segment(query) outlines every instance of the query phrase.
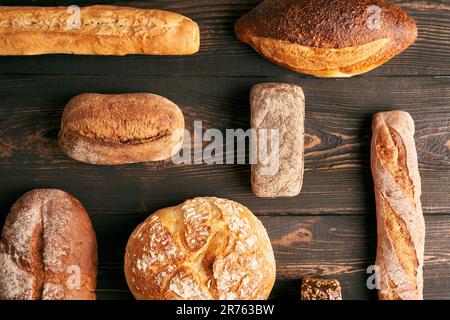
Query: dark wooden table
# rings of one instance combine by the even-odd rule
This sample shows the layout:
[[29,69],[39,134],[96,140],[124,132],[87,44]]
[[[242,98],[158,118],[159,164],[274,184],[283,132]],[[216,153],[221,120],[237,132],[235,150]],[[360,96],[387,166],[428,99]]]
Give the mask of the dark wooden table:
[[[19,1],[19,3],[38,5],[82,5],[102,3],[173,10],[195,19],[201,27],[201,51],[192,57],[162,57],[140,56],[113,57],[55,55],[28,57],[0,57],[0,207],[2,223],[12,204],[21,194],[33,188],[52,187],[64,189],[79,199],[86,207],[93,221],[99,244],[98,299],[131,299],[122,270],[124,249],[129,235],[136,225],[157,209],[177,204],[191,197],[211,195],[232,199],[247,205],[264,223],[272,240],[277,262],[277,281],[271,297],[286,299],[298,299],[300,279],[307,275],[331,276],[340,279],[345,299],[375,299],[377,293],[366,288],[366,268],[375,262],[376,232],[374,198],[369,163],[370,120],[373,113],[384,110],[403,109],[411,113],[416,123],[416,138],[423,189],[422,199],[427,229],[425,260],[425,299],[450,299],[450,0],[396,1],[418,22],[419,38],[411,48],[385,65],[367,74],[349,79],[318,79],[290,72],[264,60],[248,46],[241,43],[234,36],[233,25],[237,18],[254,7],[258,0],[122,1],[41,1]],[[57,141],[60,119],[65,104],[72,96],[86,92],[110,93],[151,92],[168,97],[182,108],[189,128],[195,120],[202,120],[204,128],[249,128],[249,90],[253,84],[270,81],[289,82],[302,86],[306,96],[306,145],[304,186],[300,196],[289,199],[258,199],[250,191],[250,165],[173,165],[171,161],[111,167],[91,166],[71,160],[58,149]],[[0,1],[4,5],[14,5],[17,1]]]

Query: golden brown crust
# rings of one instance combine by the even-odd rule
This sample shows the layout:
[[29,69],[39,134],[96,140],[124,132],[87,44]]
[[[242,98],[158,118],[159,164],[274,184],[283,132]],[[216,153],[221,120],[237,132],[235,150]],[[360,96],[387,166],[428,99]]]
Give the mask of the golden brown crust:
[[64,110],[59,137],[59,143],[62,150],[71,157],[79,161],[94,164],[109,165],[162,160],[169,158],[178,151],[182,144],[184,131],[184,118],[182,112],[174,103],[163,97],[157,95],[145,93],[138,93],[134,94],[82,94],[71,99]]
[[[239,19],[235,26],[236,34],[241,41],[249,44],[267,59],[294,71],[310,74],[321,77],[346,77],[366,72],[376,68],[404,50],[415,41],[417,34],[416,24],[404,11],[384,0],[371,1],[365,0],[350,0],[336,1],[322,0],[318,1],[278,0],[266,0],[250,12]],[[376,4],[381,10],[380,28],[367,28],[372,14],[368,7]]]
[[379,268],[380,290],[379,288],[379,299],[423,299],[423,270],[425,228],[420,199],[421,189],[416,150],[414,140],[414,122],[408,113],[399,111],[377,113],[373,118],[372,127],[373,133],[371,151],[371,164],[375,187],[375,194],[376,198],[378,239],[376,264]]
[[262,224],[247,208],[238,203],[229,200],[205,197],[188,200],[178,206],[161,209],[149,217],[134,230],[128,242],[125,255],[125,273],[128,285],[136,299],[155,299],[159,300],[178,299],[196,300],[201,299],[267,299],[275,281],[275,262],[270,241]]
[[200,37],[198,25],[187,17],[168,11],[98,5],[94,6],[81,7],[80,16],[80,28],[75,28],[68,24],[74,16],[72,11],[66,7],[0,7],[0,55],[31,55],[56,53],[110,55],[142,54],[153,55],[176,55],[193,54],[199,50]]
[[0,299],[13,299],[90,300],[95,299],[95,292],[97,272],[97,247],[95,234],[88,215],[79,201],[63,191],[55,189],[35,189],[25,194],[15,203],[6,219],[0,243]]

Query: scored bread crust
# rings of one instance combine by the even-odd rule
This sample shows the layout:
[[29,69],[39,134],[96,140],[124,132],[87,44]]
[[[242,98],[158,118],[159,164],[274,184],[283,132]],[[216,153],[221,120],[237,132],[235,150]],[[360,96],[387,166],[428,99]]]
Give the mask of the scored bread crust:
[[110,165],[163,160],[169,158],[179,150],[182,144],[184,135],[184,117],[178,106],[166,98],[157,95],[146,93],[122,94],[103,94],[85,93],[71,99],[64,109],[59,136],[59,144],[62,150],[73,159],[91,164]]
[[414,122],[408,113],[400,111],[376,113],[372,120],[371,168],[374,180],[377,217],[377,249],[376,264],[379,269],[380,286],[379,291],[379,298],[383,300],[399,299],[404,300],[415,300],[423,298],[423,271],[425,228],[420,199],[421,191],[421,184],[418,166],[417,154],[414,139]]
[[32,55],[58,53],[75,54],[108,55],[144,54],[149,55],[182,55],[195,53],[199,50],[200,42],[199,27],[194,21],[182,15],[169,11],[100,5],[80,7],[80,28],[72,27],[71,22],[78,18],[68,7],[52,7],[0,6],[0,55]]
[[92,300],[96,298],[95,294],[97,271],[97,246],[95,234],[91,222],[87,213],[79,201],[65,192],[57,189],[35,189],[25,194],[16,201],[6,219],[3,229],[0,242],[0,300],[38,300],[42,299],[55,300]]
[[[242,41],[249,44],[264,57],[269,60],[293,71],[314,75],[320,77],[347,77],[367,72],[381,65],[401,52],[414,42],[417,36],[417,30],[414,20],[399,8],[385,0],[370,1],[366,0],[320,0],[316,1],[300,0],[266,0],[238,20],[235,25],[235,31],[238,38]],[[371,13],[367,10],[370,5],[377,5],[381,10],[380,28],[368,28],[368,22],[372,20]]]
[[183,299],[194,300],[217,299],[267,299],[275,282],[275,262],[272,248],[266,230],[260,221],[245,206],[233,201],[210,197],[199,197],[184,202],[180,205],[159,210],[150,216],[134,230],[130,237],[126,248],[124,269],[128,286],[136,299],[173,300]]

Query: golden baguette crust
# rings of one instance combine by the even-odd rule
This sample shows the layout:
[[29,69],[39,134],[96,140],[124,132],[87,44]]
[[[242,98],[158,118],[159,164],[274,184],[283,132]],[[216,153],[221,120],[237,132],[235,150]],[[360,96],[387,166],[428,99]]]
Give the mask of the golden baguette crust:
[[146,93],[122,94],[97,94],[89,93],[79,95],[71,99],[64,109],[59,136],[59,144],[62,150],[73,159],[91,164],[110,165],[163,160],[169,158],[179,150],[182,144],[184,132],[184,117],[177,105],[165,98],[157,95]]
[[417,154],[414,141],[414,122],[408,113],[400,111],[376,113],[372,121],[371,167],[374,181],[377,217],[377,235],[378,239],[376,264],[379,268],[379,277],[380,281],[379,298],[385,300],[399,299],[406,300],[423,299],[423,271],[425,228],[420,199],[421,191],[421,183],[418,167]]
[[200,38],[198,25],[190,19],[182,15],[169,11],[97,5],[93,6],[81,7],[80,16],[81,25],[79,29],[72,27],[73,13],[66,7],[14,7],[0,6],[0,55],[33,55],[59,53],[74,54],[107,55],[143,54],[150,55],[182,55],[195,53],[199,50]]
[[52,300],[92,300],[96,298],[95,294],[97,271],[97,246],[95,234],[87,212],[79,201],[65,192],[57,189],[35,189],[25,194],[16,201],[6,219],[0,242],[0,299],[29,300],[47,299]]
[[159,210],[150,216],[134,230],[130,237],[126,248],[124,269],[128,286],[136,299],[174,300],[183,299],[191,300],[210,299],[267,299],[274,284],[276,269],[272,247],[264,226],[245,206],[233,201],[210,197],[199,197],[184,202],[180,205]]
[[[265,0],[254,9],[239,19],[235,25],[235,31],[238,38],[242,41],[249,44],[263,56],[269,60],[293,71],[314,75],[320,77],[348,77],[369,71],[381,65],[404,50],[415,41],[417,34],[415,22],[401,9],[385,0],[319,0],[315,1],[303,0]],[[381,10],[380,28],[368,27],[369,23],[373,23],[373,13],[367,8],[374,5],[378,6]]]

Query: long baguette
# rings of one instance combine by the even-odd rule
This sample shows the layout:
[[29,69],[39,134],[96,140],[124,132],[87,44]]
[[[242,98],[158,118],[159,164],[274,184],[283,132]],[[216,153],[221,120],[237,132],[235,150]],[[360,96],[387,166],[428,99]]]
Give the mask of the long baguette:
[[190,19],[182,15],[169,11],[98,5],[94,6],[81,7],[79,11],[77,7],[0,7],[0,55],[32,55],[57,53],[76,54],[108,55],[144,54],[151,55],[174,55],[193,54],[199,50],[200,37],[198,25]]
[[418,167],[417,154],[414,141],[414,122],[408,113],[399,111],[377,113],[373,118],[372,127],[373,133],[371,147],[371,167],[374,181],[377,217],[377,235],[378,239],[376,264],[379,268],[379,277],[380,281],[379,298],[383,300],[414,300],[423,299],[423,270],[425,227],[420,200],[421,190],[421,184]]

